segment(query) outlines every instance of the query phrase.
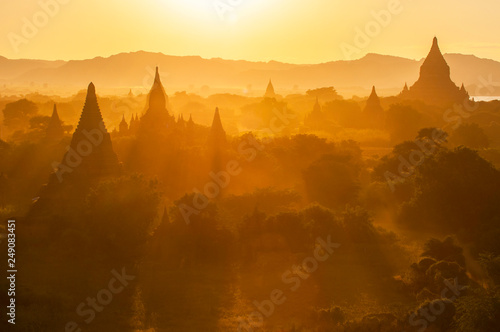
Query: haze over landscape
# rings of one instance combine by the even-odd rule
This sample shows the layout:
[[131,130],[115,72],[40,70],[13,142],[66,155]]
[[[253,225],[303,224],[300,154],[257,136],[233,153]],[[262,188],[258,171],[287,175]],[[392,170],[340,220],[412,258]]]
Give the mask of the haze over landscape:
[[[403,58],[373,54],[369,54],[358,60],[344,61],[335,61],[313,65],[296,65],[272,61],[267,63],[218,59],[204,59],[200,57],[186,57],[170,56],[159,53],[137,52],[120,54],[105,58],[96,58],[88,60],[63,61],[15,60],[0,58],[0,84],[4,83],[3,94],[26,93],[33,90],[46,94],[70,94],[91,80],[100,85],[105,93],[127,93],[131,87],[135,93],[146,93],[153,77],[154,65],[159,65],[165,78],[167,91],[184,91],[206,95],[225,91],[253,97],[263,94],[267,83],[267,78],[271,78],[281,94],[299,93],[312,88],[334,84],[338,92],[345,97],[356,95],[361,97],[369,94],[372,85],[376,85],[382,95],[394,95],[400,91],[405,82],[414,82],[418,77],[418,70],[424,59],[418,61]],[[500,83],[493,80],[500,77],[500,63],[492,60],[478,58],[472,55],[444,54],[445,58],[452,68],[452,80],[463,83],[472,95],[500,95]],[[486,83],[493,83],[488,89],[483,88]]]
[[26,0],[0,3],[0,108],[0,249],[5,277],[0,279],[0,331],[131,332],[223,331],[254,332],[500,332],[500,43],[498,39],[500,3],[491,1],[367,0],[356,1],[298,0],[154,0],[134,1]]

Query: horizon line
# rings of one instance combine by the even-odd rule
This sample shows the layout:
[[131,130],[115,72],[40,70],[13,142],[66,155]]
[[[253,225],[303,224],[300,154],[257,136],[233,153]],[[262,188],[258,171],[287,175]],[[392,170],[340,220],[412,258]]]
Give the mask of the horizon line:
[[[143,53],[156,54],[160,54],[165,56],[178,57],[195,57],[207,60],[218,60],[218,59],[226,61],[241,61],[255,63],[269,63],[274,62],[284,64],[303,66],[324,64],[334,62],[340,62],[342,61],[347,62],[360,60],[370,55],[376,55],[392,57],[404,59],[419,62],[426,58],[427,54],[419,59],[410,58],[402,56],[389,54],[385,54],[369,52],[358,58],[352,59],[335,59],[328,61],[312,63],[298,63],[275,60],[267,60],[269,61],[261,60],[233,59],[218,57],[204,57],[200,55],[180,55],[168,54],[161,52],[139,50],[134,51],[125,51],[108,55],[99,55],[92,57],[84,58],[62,59],[25,58],[9,58],[0,54],[0,57],[9,60],[22,60],[43,61],[58,62],[83,61],[92,60],[100,58],[108,59],[114,56],[125,54]],[[456,55],[473,56],[479,59],[491,60],[493,61],[500,62],[500,60],[489,58],[480,57],[474,54],[464,53],[443,53],[443,55]]]

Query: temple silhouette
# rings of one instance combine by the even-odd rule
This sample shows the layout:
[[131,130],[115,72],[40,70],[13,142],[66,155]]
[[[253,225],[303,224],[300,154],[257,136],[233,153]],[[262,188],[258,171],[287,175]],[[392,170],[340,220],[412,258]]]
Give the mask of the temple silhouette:
[[[110,136],[105,126],[98,103],[94,84],[90,83],[88,87],[86,99],[80,119],[71,141],[69,150],[63,158],[61,165],[71,167],[72,171],[68,173],[71,177],[92,178],[96,178],[118,174],[120,169],[117,157],[113,149]],[[76,167],[72,167],[67,163],[75,152],[81,156],[81,163]]]
[[420,69],[420,77],[409,89],[406,84],[400,95],[401,98],[411,100],[420,100],[431,105],[442,106],[446,107],[456,103],[463,103],[464,100],[468,100],[469,96],[463,85],[461,89],[450,79],[450,69],[439,48],[437,38],[434,37],[431,49]]
[[373,86],[372,91],[367,101],[362,113],[363,121],[365,126],[375,128],[379,128],[383,126],[384,122],[384,111],[381,105],[380,100],[376,92],[375,86]]
[[148,103],[145,114],[140,118],[139,131],[139,135],[149,135],[163,132],[169,127],[175,125],[175,118],[170,113],[168,109],[168,98],[160,78],[158,66],[156,68],[156,72],[153,85],[149,93]]
[[62,122],[59,117],[56,104],[54,104],[53,111],[52,115],[48,124],[46,132],[46,140],[50,142],[57,142],[61,140],[63,138],[64,134],[64,128],[63,130]]
[[[103,178],[121,175],[122,168],[113,149],[110,135],[106,129],[98,103],[94,83],[89,83],[85,103],[76,129],[73,134],[70,145],[61,162],[53,164],[54,172],[50,175],[48,183],[41,188],[38,199],[30,211],[29,216],[36,218],[41,216],[44,212],[52,210],[58,205],[60,209],[65,209],[65,202],[73,202],[85,196],[89,188]],[[51,135],[54,139],[56,134],[60,136],[60,130],[57,124],[58,116],[55,106],[51,120],[51,125],[47,131],[47,136]]]
[[223,128],[222,123],[220,116],[219,108],[216,108],[213,119],[207,142],[208,156],[210,164],[210,170],[214,172],[218,172],[223,169],[223,164],[226,158],[227,140],[226,132]]
[[271,80],[270,79],[265,93],[264,98],[276,98],[276,96],[274,88]]
[[308,114],[307,114],[304,120],[304,125],[311,129],[315,130],[317,129],[321,129],[324,127],[326,119],[325,115],[323,112],[318,98],[316,98],[315,105],[314,103],[313,110]]

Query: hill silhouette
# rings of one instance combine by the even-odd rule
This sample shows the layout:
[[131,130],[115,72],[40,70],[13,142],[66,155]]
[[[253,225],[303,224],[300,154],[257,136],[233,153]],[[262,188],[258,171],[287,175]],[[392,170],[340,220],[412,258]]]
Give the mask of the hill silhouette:
[[[334,86],[344,96],[369,94],[373,85],[377,86],[381,95],[393,95],[400,92],[405,83],[415,82],[418,78],[419,69],[424,59],[418,61],[389,55],[369,54],[360,59],[349,61],[334,61],[325,63],[308,65],[283,63],[275,61],[265,62],[254,62],[242,60],[227,60],[218,58],[206,59],[196,56],[173,56],[157,53],[139,51],[130,53],[122,53],[105,58],[101,57],[84,60],[58,61],[30,60],[13,60],[0,57],[0,82],[17,86],[45,86],[53,89],[79,87],[92,80],[102,87],[104,92],[117,88],[126,89],[132,88],[137,93],[146,93],[154,77],[154,69],[156,65],[163,69],[162,73],[167,89],[184,90],[195,92],[205,85],[215,89],[223,89],[237,93],[246,89],[248,93],[258,96],[265,90],[270,77],[279,95],[302,91],[320,86]],[[491,89],[477,89],[489,81],[500,80],[500,62],[488,59],[482,59],[473,55],[453,54],[445,54],[444,56],[451,69],[451,79],[458,84],[463,83],[471,95],[494,95],[499,93]]]

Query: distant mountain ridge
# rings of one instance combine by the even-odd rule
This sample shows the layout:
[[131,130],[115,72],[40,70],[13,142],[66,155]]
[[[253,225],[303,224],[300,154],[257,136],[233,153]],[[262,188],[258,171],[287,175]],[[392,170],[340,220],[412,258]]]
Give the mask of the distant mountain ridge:
[[[423,60],[418,61],[389,55],[369,54],[360,59],[348,61],[342,60],[310,65],[290,64],[275,61],[265,62],[254,62],[242,60],[228,60],[217,58],[207,59],[197,56],[173,56],[157,53],[139,51],[137,52],[116,54],[106,58],[100,57],[85,60],[57,61],[21,59],[15,60],[0,57],[0,82],[9,85],[45,85],[53,88],[62,87],[84,88],[91,80],[98,88],[131,88],[138,92],[147,92],[154,76],[154,68],[158,65],[167,90],[191,90],[206,86],[213,88],[254,89],[262,92],[271,78],[277,93],[303,92],[308,89],[334,85],[340,92],[368,94],[373,84],[382,95],[394,94],[401,90],[406,82],[410,85],[417,80],[420,66]],[[480,95],[494,94],[496,81],[500,81],[500,62],[488,59],[482,59],[472,55],[452,54],[444,54],[445,58],[451,68],[451,78],[459,87],[463,82],[472,96],[477,90]],[[488,81],[493,87],[483,88]]]

